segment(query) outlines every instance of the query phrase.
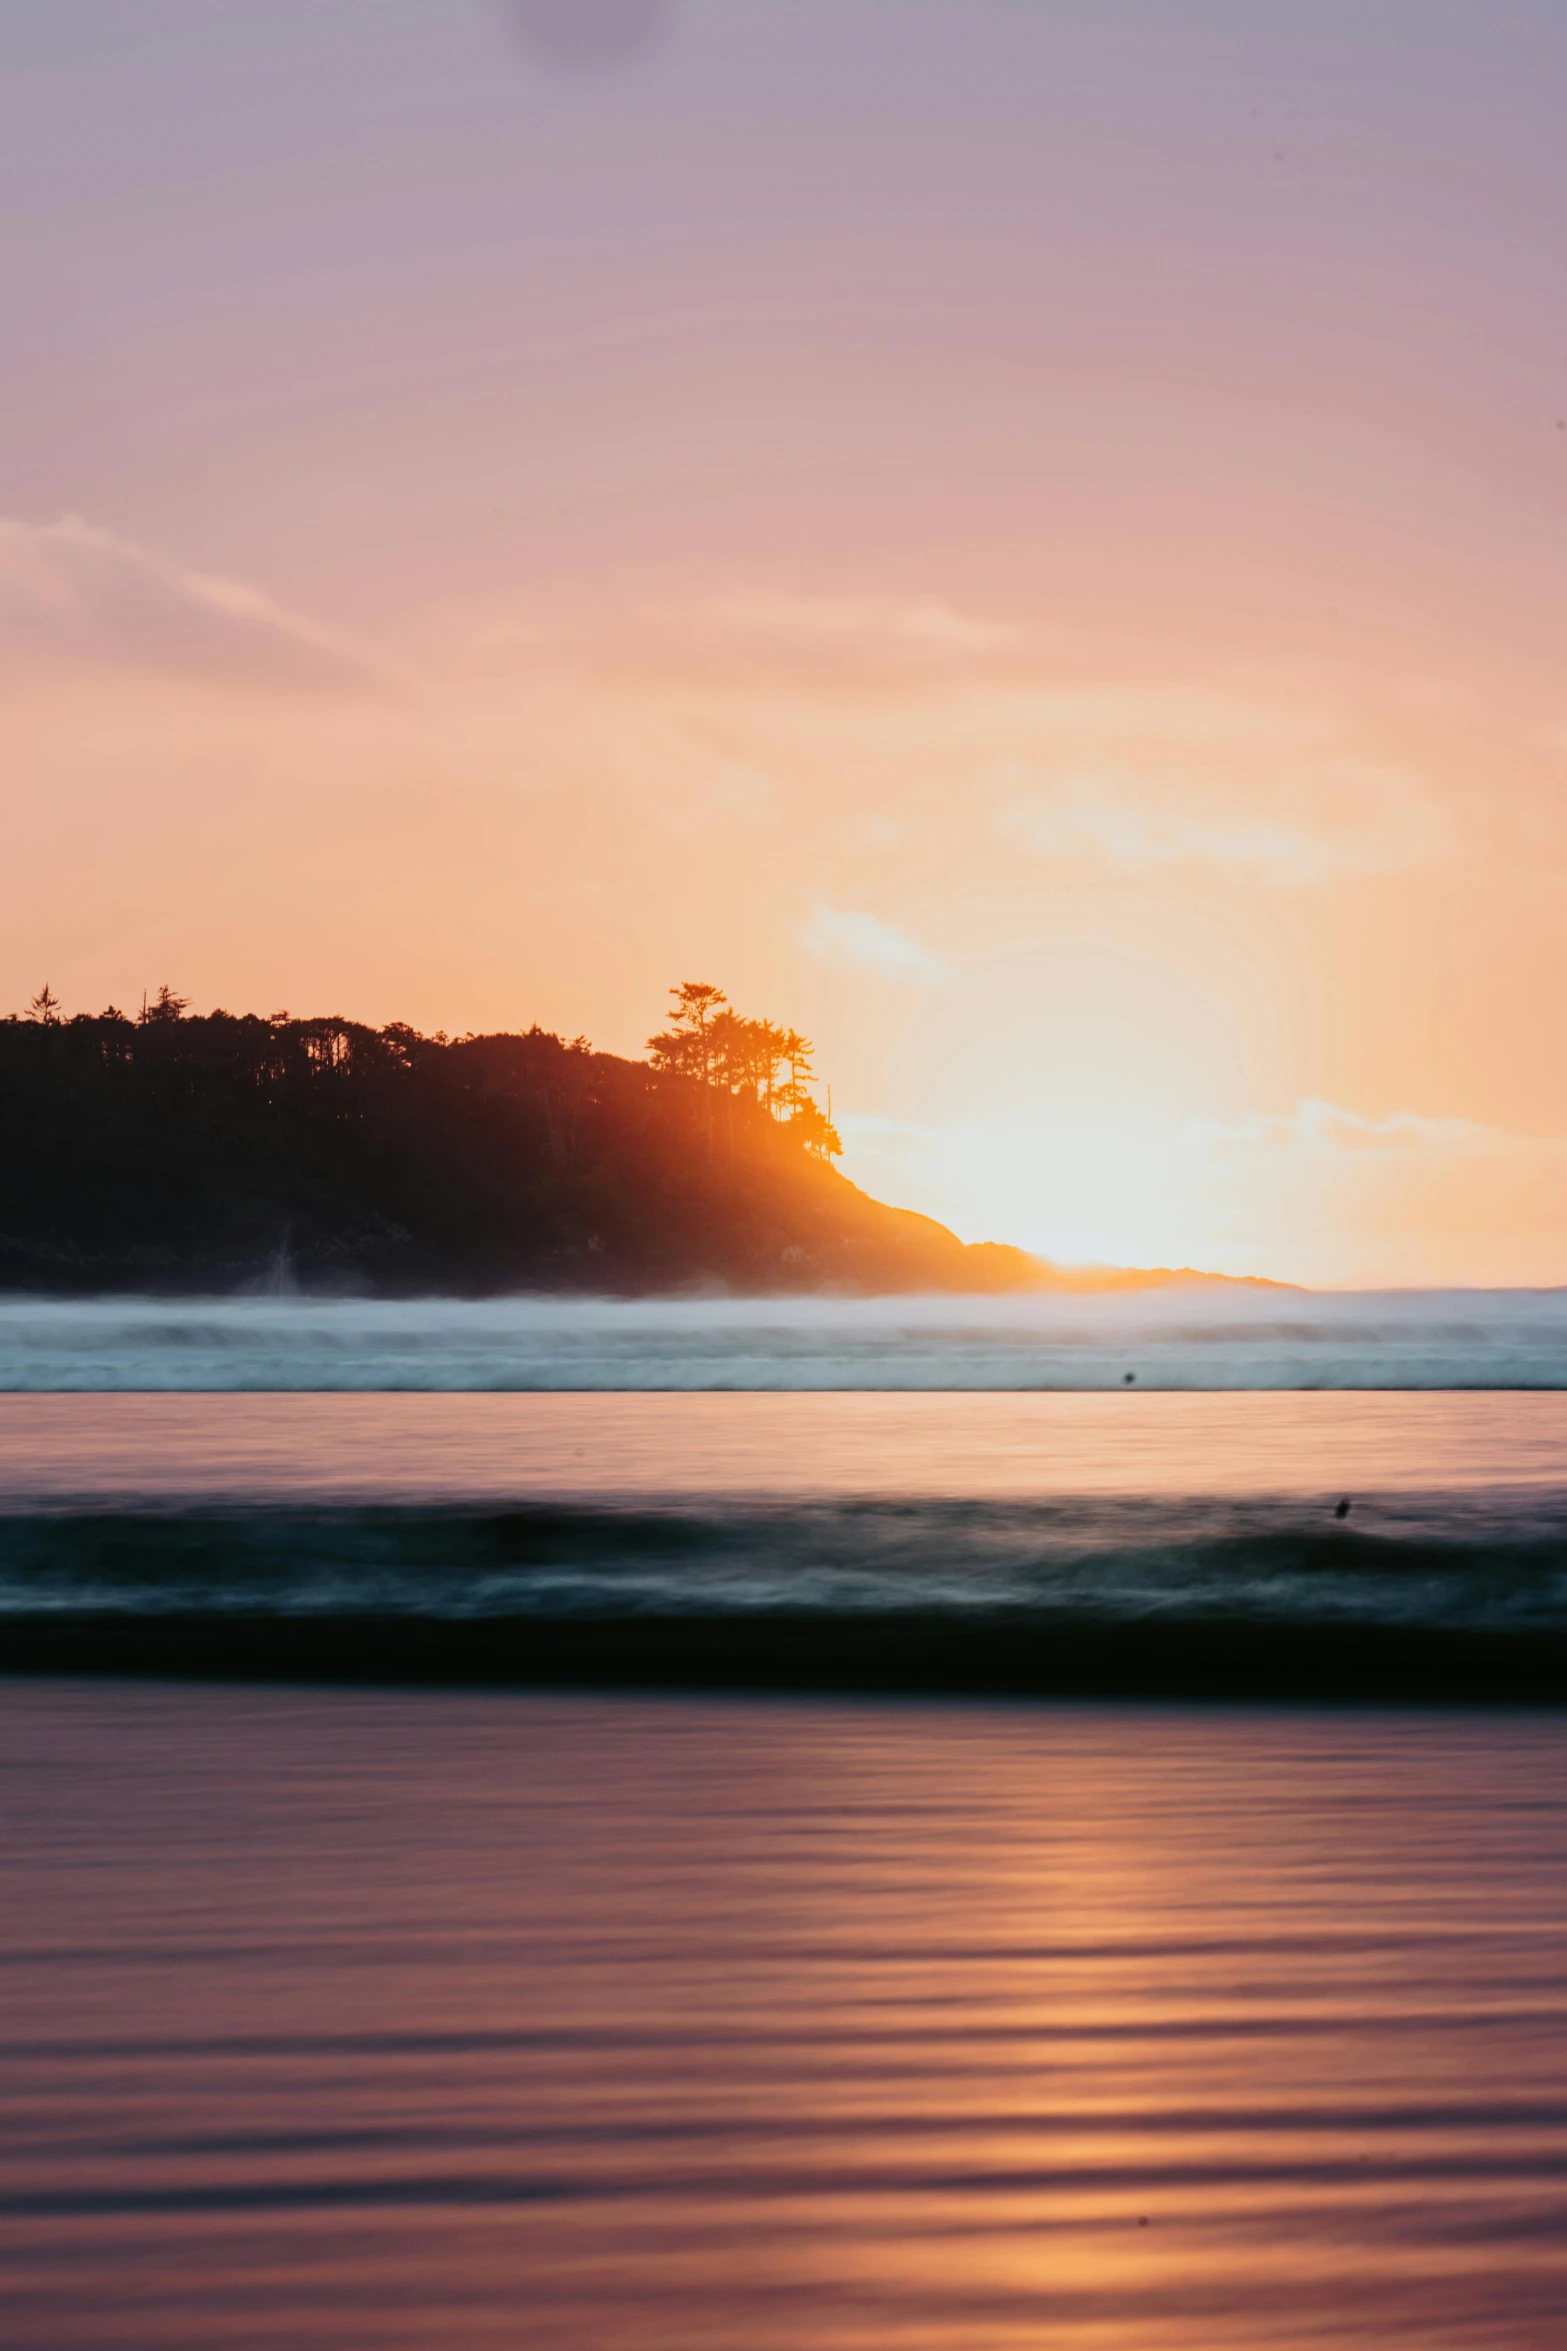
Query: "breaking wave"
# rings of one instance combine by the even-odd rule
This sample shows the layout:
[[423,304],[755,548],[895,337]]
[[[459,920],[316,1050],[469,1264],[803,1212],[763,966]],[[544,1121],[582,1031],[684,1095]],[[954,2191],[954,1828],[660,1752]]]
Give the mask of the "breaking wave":
[[811,1616],[822,1620],[907,1613],[972,1621],[1247,1619],[1277,1623],[1367,1622],[1522,1629],[1567,1626],[1567,1496],[1524,1491],[1401,1496],[1361,1506],[1359,1524],[1293,1498],[1002,1501],[850,1499],[622,1503],[532,1502],[507,1508],[409,1507],[33,1510],[0,1516],[0,1616],[82,1612],[151,1616],[399,1618],[462,1621],[544,1617]]

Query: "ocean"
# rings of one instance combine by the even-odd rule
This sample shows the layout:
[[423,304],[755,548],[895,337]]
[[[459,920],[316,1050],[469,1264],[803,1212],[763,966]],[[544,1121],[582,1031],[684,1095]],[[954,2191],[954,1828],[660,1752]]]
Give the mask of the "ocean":
[[181,1300],[0,1298],[0,1391],[242,1391],[1069,1391],[1133,1386],[1193,1390],[1567,1389],[1567,1292],[1412,1292],[1329,1294],[1266,1288],[1181,1286],[1150,1292],[972,1297],[617,1300],[572,1298],[361,1300],[270,1296]]
[[1556,1294],[1348,1297],[1210,1290],[1099,1298],[831,1301],[10,1301],[0,1311],[0,1641],[15,1663],[526,1682],[592,1679],[791,1686],[1450,1695],[1567,1691],[1567,1346],[1567,1302]]
[[289,1299],[0,1303],[0,2309],[6,2351],[448,2351],[738,2351],[1364,2351],[1548,2351],[1567,2333],[1567,1309],[1554,1295],[1355,1298],[1188,1291],[1112,1299],[399,1303]]

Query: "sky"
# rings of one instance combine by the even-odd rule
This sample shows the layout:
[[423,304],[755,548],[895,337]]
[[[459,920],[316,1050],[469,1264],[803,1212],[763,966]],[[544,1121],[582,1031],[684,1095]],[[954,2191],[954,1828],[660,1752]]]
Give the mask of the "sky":
[[161,982],[209,1006],[479,1029],[543,1025],[638,1054],[680,979],[812,1034],[854,1181],[957,1228],[1071,1260],[1194,1265],[1324,1285],[1567,1282],[1567,11],[1551,0],[627,0],[8,0],[0,19],[0,716],[7,853],[0,861],[0,1004],[20,1007],[46,979],[71,1011],[137,1003]]

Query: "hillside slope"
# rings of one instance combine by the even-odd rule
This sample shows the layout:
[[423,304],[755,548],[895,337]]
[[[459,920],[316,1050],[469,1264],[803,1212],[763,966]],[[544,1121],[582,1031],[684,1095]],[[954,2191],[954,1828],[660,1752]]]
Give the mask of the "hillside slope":
[[[641,1292],[709,1285],[748,1290],[1010,1290],[1067,1280],[1017,1249],[966,1246],[935,1221],[872,1201],[753,1103],[536,1031],[447,1041],[404,1028],[218,1014],[134,1022],[117,1015],[0,1023],[0,1287],[54,1291],[227,1288],[285,1277],[308,1287],[475,1293],[537,1288]],[[1106,1277],[1158,1283],[1183,1276]]]

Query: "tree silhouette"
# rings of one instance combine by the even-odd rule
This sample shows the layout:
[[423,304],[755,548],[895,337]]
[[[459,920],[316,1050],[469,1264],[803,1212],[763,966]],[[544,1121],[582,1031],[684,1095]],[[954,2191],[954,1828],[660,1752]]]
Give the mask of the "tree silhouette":
[[779,1057],[789,1066],[789,1084],[797,1088],[813,1076],[814,1045],[798,1032],[789,1029],[783,1032]]
[[840,1151],[830,1114],[813,1098],[809,1041],[785,1025],[740,1014],[710,982],[673,990],[671,1023],[646,1060],[621,1059],[542,1031],[441,1039],[397,1022],[377,1031],[334,1014],[311,1019],[192,1011],[167,983],[132,1016],[115,1007],[67,1016],[50,986],[0,1024],[0,1287],[159,1287],[259,1279],[285,1230],[303,1276],[404,1289],[677,1285],[709,1276],[749,1285],[917,1277],[921,1266],[958,1268],[960,1244],[933,1228],[925,1241],[820,1166]]
[[790,1130],[812,1156],[825,1160],[842,1155],[843,1146],[835,1128],[828,1117],[811,1098],[805,1097],[797,1104],[788,1122]]
[[140,1019],[143,1025],[179,1021],[189,1007],[190,998],[176,996],[165,982],[160,986],[155,1000],[149,1005],[144,997]]
[[814,1046],[800,1032],[764,1019],[754,1019],[735,1012],[725,992],[710,983],[686,982],[672,989],[671,1028],[647,1040],[651,1064],[657,1075],[698,1086],[705,1096],[709,1142],[714,1134],[714,1113],[722,1106],[725,1132],[732,1150],[735,1136],[734,1111],[737,1104],[757,1106],[773,1121],[784,1124],[811,1156],[826,1159],[841,1155],[842,1143],[812,1094]]

